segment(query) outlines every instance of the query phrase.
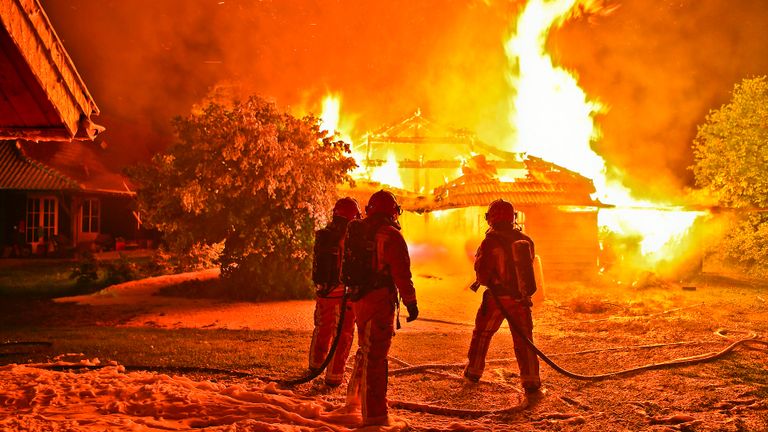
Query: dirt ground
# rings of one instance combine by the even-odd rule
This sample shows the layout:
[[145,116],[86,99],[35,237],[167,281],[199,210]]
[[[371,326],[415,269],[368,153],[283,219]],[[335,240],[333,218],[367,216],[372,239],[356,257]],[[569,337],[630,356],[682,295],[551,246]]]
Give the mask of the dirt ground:
[[[469,282],[464,271],[440,272],[416,269],[414,275],[421,311],[420,320],[404,324],[392,342],[389,395],[390,401],[403,401],[438,408],[482,410],[510,410],[477,417],[441,415],[394,408],[392,414],[407,421],[416,431],[494,430],[613,431],[768,431],[768,354],[763,344],[742,344],[719,359],[691,365],[661,368],[598,381],[578,380],[565,377],[546,364],[541,367],[545,395],[523,406],[509,330],[504,325],[492,342],[487,369],[480,384],[467,383],[459,378],[471,335],[473,319],[482,296],[467,289]],[[598,374],[720,351],[734,341],[756,333],[764,340],[768,330],[768,283],[750,282],[704,274],[684,283],[661,281],[647,275],[636,280],[635,286],[620,285],[605,277],[593,277],[587,282],[546,281],[544,298],[534,308],[535,340],[538,346],[563,368],[582,374]],[[222,302],[153,295],[161,287],[179,280],[153,280],[109,288],[99,294],[38,307],[35,311],[4,308],[3,322],[35,321],[40,326],[94,325],[119,327],[192,328],[243,330],[277,330],[285,332],[285,340],[269,338],[257,342],[263,372],[286,371],[286,363],[301,365],[307,353],[295,347],[307,343],[312,324],[312,300],[258,304]],[[331,390],[316,382],[297,387],[296,392],[341,405],[346,385]],[[404,365],[438,364],[432,370],[403,374],[396,371]],[[86,304],[89,313],[76,312]],[[216,277],[210,272],[197,277]]]

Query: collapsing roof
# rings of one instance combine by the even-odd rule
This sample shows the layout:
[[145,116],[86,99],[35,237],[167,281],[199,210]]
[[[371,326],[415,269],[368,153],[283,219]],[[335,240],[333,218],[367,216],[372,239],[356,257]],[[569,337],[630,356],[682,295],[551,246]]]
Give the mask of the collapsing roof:
[[0,0],[0,20],[2,24],[0,31],[0,139],[22,138],[38,141],[84,139],[91,140],[105,128],[92,123],[91,117],[99,115],[99,110],[50,23],[38,0]]
[[484,154],[491,157],[486,161],[497,168],[518,169],[524,168],[518,154],[504,151],[481,141],[472,133],[465,129],[450,129],[433,122],[422,115],[419,109],[414,114],[392,125],[384,127],[366,136],[366,160],[362,162],[368,166],[378,166],[384,163],[388,152],[393,149],[397,155],[400,168],[460,168],[462,163],[458,156],[467,157],[471,154]]
[[340,193],[350,195],[364,204],[370,194],[383,187],[394,193],[405,210],[420,212],[471,206],[484,206],[495,199],[502,198],[517,205],[534,206],[556,206],[601,207],[605,205],[590,197],[595,191],[593,182],[584,176],[555,164],[530,155],[505,151],[481,141],[466,130],[451,130],[442,128],[426,119],[418,110],[415,115],[368,135],[366,157],[362,163],[366,168],[383,164],[382,155],[392,152],[397,156],[398,170],[401,174],[408,170],[439,170],[453,174],[435,187],[423,191],[399,189],[371,181],[357,180],[355,188],[341,188]]
[[484,172],[475,172],[466,174],[434,190],[435,208],[445,208],[485,205],[496,199],[501,198],[519,205],[604,206],[590,197],[595,191],[593,183],[585,177],[557,165],[529,155],[523,161],[527,169],[527,176],[513,181],[502,181]]

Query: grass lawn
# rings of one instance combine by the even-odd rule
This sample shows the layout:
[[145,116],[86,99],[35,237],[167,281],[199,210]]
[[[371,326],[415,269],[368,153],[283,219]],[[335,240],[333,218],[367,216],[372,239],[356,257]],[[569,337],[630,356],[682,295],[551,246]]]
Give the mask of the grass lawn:
[[[270,373],[288,373],[292,371],[301,371],[305,364],[292,354],[306,350],[306,342],[310,336],[308,332],[179,329],[173,330],[146,328],[87,327],[45,328],[31,327],[0,330],[0,343],[11,341],[28,341],[51,342],[53,346],[7,346],[0,350],[0,363],[44,362],[59,354],[66,353],[82,354],[82,358],[99,358],[102,362],[113,361],[130,366],[209,368],[252,372],[258,375]],[[273,367],[276,363],[282,366],[276,371]]]
[[106,265],[110,263],[115,264],[123,261],[135,265],[137,269],[136,278],[145,276],[141,270],[142,266],[151,260],[145,251],[129,255],[119,255],[115,253],[100,254],[97,258],[100,264],[97,274],[97,279],[87,284],[78,284],[72,273],[82,262],[76,259],[26,259],[0,260],[0,296],[13,297],[27,297],[50,298],[89,293],[101,289],[109,284],[110,275]]
[[[768,335],[767,284],[704,276],[684,284],[670,283],[636,288],[598,280],[577,282],[549,281],[546,300],[534,309],[535,343],[568,370],[585,374],[602,373],[721,350],[729,343],[714,333],[719,328],[731,329],[736,339],[748,332]],[[194,328],[125,327],[127,316],[138,312],[131,307],[93,306],[55,303],[43,298],[7,298],[0,305],[0,341],[47,341],[53,346],[4,346],[0,351],[0,364],[46,361],[66,353],[78,354],[68,359],[97,358],[130,366],[161,368],[160,372],[234,383],[259,377],[292,378],[304,373],[311,330],[234,330]],[[541,404],[521,414],[502,415],[481,420],[492,430],[556,430],[560,431],[661,430],[722,431],[768,430],[768,355],[763,347],[741,347],[719,360],[682,367],[666,368],[599,381],[579,381],[568,378],[541,364],[542,380],[549,393]],[[465,289],[462,277],[442,276],[416,279],[422,320],[407,325],[393,338],[390,356],[411,364],[463,363],[472,333],[472,322],[480,296]],[[480,385],[468,385],[459,379],[423,373],[390,376],[389,398],[454,408],[498,409],[520,400],[516,362],[489,363]],[[399,415],[407,416],[414,430],[445,430],[457,419],[399,411]],[[513,344],[505,325],[493,339],[488,359],[513,359]],[[317,381],[297,387],[296,392],[341,404],[346,386],[324,391]],[[680,414],[694,418],[680,427],[663,422]],[[231,375],[210,369],[251,372],[253,377]],[[573,424],[549,416],[572,414]],[[441,370],[455,376],[462,374],[459,366]],[[454,324],[428,327],[430,319]],[[274,302],[269,308],[284,309],[289,302]],[[642,346],[680,343],[652,348]],[[172,309],[154,313],[173,313]]]

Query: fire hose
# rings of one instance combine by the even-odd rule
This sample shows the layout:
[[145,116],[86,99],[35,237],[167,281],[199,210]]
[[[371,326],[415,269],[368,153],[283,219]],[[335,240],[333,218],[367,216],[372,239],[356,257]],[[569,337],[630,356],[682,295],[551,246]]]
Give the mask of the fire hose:
[[[348,292],[345,286],[341,303],[339,317],[335,334],[328,353],[320,366],[299,377],[291,379],[281,379],[265,376],[257,376],[249,372],[214,368],[183,366],[155,366],[123,365],[128,370],[167,371],[173,371],[183,373],[207,373],[222,374],[245,377],[255,377],[266,382],[274,382],[284,386],[296,386],[311,381],[321,374],[329,365],[335,353],[343,327],[346,307],[348,299]],[[107,365],[94,365],[72,364],[70,365],[50,365],[43,368],[51,370],[67,370],[75,368],[82,369],[100,369]],[[0,343],[0,347],[5,346],[41,346],[52,347],[52,342],[19,341],[13,342]],[[21,354],[20,353],[0,353],[1,355]]]
[[[690,365],[718,359],[733,351],[737,346],[754,344],[768,347],[768,342],[758,339],[757,333],[749,332],[747,336],[733,342],[720,351],[680,358],[602,374],[589,375],[572,372],[560,366],[538,348],[516,324],[494,290],[490,290],[493,298],[512,331],[522,338],[525,342],[542,360],[559,373],[576,380],[597,381],[613,377],[666,367]],[[292,379],[277,379],[269,377],[256,376],[246,371],[235,371],[210,368],[186,367],[176,367],[124,366],[130,370],[174,370],[179,372],[220,373],[242,376],[250,376],[288,386],[293,386],[309,382],[321,374],[327,367],[332,359],[339,341],[343,325],[348,295],[345,288],[335,335],[328,353],[321,366],[302,376]],[[389,405],[395,408],[447,416],[470,417],[479,417],[491,414],[499,414],[516,412],[525,408],[525,403],[501,409],[485,410],[451,408],[406,401],[390,400]],[[412,365],[399,361],[402,367],[391,371],[392,375],[412,373],[442,366],[437,364],[427,365]],[[51,346],[51,342],[5,342],[1,346]],[[104,366],[72,365],[52,365],[46,369],[70,369],[74,367],[94,369]],[[714,334],[727,339],[727,330],[720,329]],[[453,379],[453,375],[444,374]]]
[[338,321],[335,335],[329,350],[324,360],[319,367],[315,369],[311,369],[308,373],[303,376],[292,379],[269,379],[269,381],[274,381],[285,386],[293,386],[302,384],[311,381],[321,374],[328,366],[333,358],[343,329],[346,306],[348,298],[348,289],[344,286],[344,292],[342,296]]
[[[590,375],[575,373],[560,366],[538,348],[529,337],[527,333],[516,324],[513,318],[502,302],[493,286],[488,288],[497,306],[508,323],[511,330],[524,341],[527,346],[540,358],[557,372],[570,378],[578,380],[595,381],[617,376],[670,366],[691,364],[710,360],[717,358],[730,352],[738,346],[757,339],[757,334],[752,333],[748,337],[734,342],[718,353],[705,354],[659,362],[612,372]],[[504,241],[501,242],[506,256],[512,260],[518,291],[522,296],[522,300],[526,299],[525,295],[536,291],[536,283],[533,265],[533,256],[530,243],[524,240],[518,240],[509,244]],[[479,282],[475,282],[472,286],[474,290],[479,286]]]
[[719,352],[712,353],[708,353],[639,366],[622,370],[592,375],[581,374],[570,371],[560,366],[538,348],[530,339],[523,330],[517,326],[497,295],[493,290],[490,290],[493,298],[512,330],[546,363],[556,371],[570,378],[578,380],[597,381],[612,377],[671,366],[687,365],[692,364],[699,363],[719,358],[732,351],[739,345],[746,344],[753,342],[760,344],[768,344],[768,343],[758,340],[758,335],[752,331],[747,337],[735,341]]
[[[731,352],[739,345],[759,345],[768,348],[768,342],[758,339],[756,333],[750,331],[746,337],[735,341],[720,351],[666,361],[618,371],[594,375],[585,375],[571,372],[559,366],[546,355],[517,327],[498,297],[494,294],[494,298],[513,331],[517,332],[531,349],[549,365],[558,372],[573,379],[595,381],[617,376],[653,369],[659,369],[664,367],[690,365],[718,359]],[[125,365],[126,370],[173,371],[184,373],[217,373],[256,378],[285,385],[296,385],[307,382],[318,376],[327,366],[335,351],[340,332],[337,326],[337,333],[326,359],[320,368],[312,373],[295,379],[285,380],[256,376],[249,372],[199,367],[169,366],[147,366]],[[499,409],[487,409],[489,410],[451,408],[408,401],[390,400],[388,405],[394,408],[446,416],[470,418],[475,418],[493,414],[507,414],[522,411],[527,407],[527,400],[521,404]],[[453,365],[432,364],[420,365],[412,365],[397,359],[389,358],[403,367],[389,371],[392,376],[418,372],[427,369]],[[36,367],[53,370],[90,369],[98,369],[109,365],[68,364],[70,365],[36,365]],[[36,345],[52,346],[51,342],[8,342],[0,346]],[[720,329],[715,332],[717,336],[727,339],[729,330]],[[343,323],[343,316],[346,299],[345,292],[339,321]],[[444,374],[451,379],[453,375]],[[456,375],[455,379],[463,379]]]
[[[494,291],[490,290],[493,298],[509,325],[510,329],[523,339],[528,346],[546,363],[556,371],[570,378],[578,380],[597,381],[613,377],[666,367],[690,365],[718,359],[733,351],[737,346],[755,344],[768,348],[768,341],[759,340],[757,333],[749,332],[746,337],[733,342],[723,349],[719,351],[670,360],[612,372],[592,375],[581,374],[570,371],[560,366],[538,348],[530,339],[523,330],[516,325],[510,314]],[[490,409],[486,410],[451,408],[407,401],[395,400],[390,400],[389,405],[395,408],[438,415],[474,418],[494,414],[507,414],[521,411],[525,409],[528,403],[526,398],[522,404],[499,409]],[[443,365],[410,365],[401,361],[397,361],[403,367],[391,371],[391,375],[398,375],[402,373],[411,373]],[[714,334],[727,339],[727,330],[719,329]]]
[[[524,330],[520,328],[504,305],[495,289],[489,287],[490,293],[503,316],[507,321],[511,331],[522,339],[529,348],[541,359],[559,373],[576,380],[595,381],[659,368],[694,364],[712,360],[722,357],[735,349],[739,345],[753,343],[768,346],[768,342],[757,340],[757,333],[750,333],[745,338],[735,341],[719,352],[708,353],[670,360],[612,372],[590,375],[572,372],[560,366],[538,348]],[[532,263],[532,251],[528,242],[523,239],[505,247],[505,255],[513,259],[518,288],[521,293],[531,293],[535,291],[536,283]],[[445,415],[481,416],[493,413],[505,413],[517,411],[525,407],[528,402],[527,397],[521,405],[498,410],[467,410],[447,408],[401,401],[392,401],[393,406],[410,410]],[[470,288],[475,292],[481,284],[477,280]],[[400,364],[407,369],[416,369],[406,364]],[[723,332],[717,332],[719,336],[726,337]],[[501,244],[507,245],[502,239]]]

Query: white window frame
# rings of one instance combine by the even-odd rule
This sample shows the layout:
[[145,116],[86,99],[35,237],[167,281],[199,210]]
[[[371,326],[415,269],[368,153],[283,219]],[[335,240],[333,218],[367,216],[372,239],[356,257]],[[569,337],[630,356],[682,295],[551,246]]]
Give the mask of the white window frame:
[[97,198],[84,198],[81,207],[80,229],[82,233],[99,233],[101,225],[101,211],[100,200]]
[[[53,236],[58,235],[58,219],[59,215],[58,206],[58,199],[54,196],[27,196],[26,219],[26,239],[28,243],[48,242],[53,240]],[[38,228],[41,228],[41,232],[38,232]]]

